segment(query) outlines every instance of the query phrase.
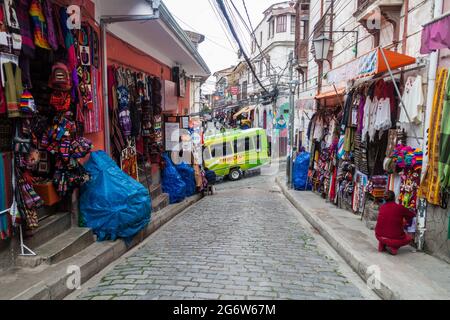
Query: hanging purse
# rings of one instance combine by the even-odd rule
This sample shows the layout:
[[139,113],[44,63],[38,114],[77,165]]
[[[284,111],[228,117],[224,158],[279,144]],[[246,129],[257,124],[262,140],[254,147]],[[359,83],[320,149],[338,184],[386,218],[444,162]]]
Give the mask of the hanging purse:
[[24,139],[19,137],[15,137],[14,140],[14,151],[17,153],[27,154],[28,153],[31,151],[31,140],[29,139]]

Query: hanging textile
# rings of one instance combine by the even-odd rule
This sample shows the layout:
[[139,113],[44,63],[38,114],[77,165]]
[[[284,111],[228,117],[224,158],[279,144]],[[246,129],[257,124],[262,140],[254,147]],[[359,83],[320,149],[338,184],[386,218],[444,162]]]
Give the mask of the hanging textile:
[[440,139],[441,131],[442,110],[444,101],[445,87],[448,75],[448,70],[440,69],[438,75],[430,120],[430,125],[428,133],[428,147],[426,151],[428,155],[428,162],[423,180],[420,185],[419,196],[426,198],[429,203],[436,205],[440,205],[440,191],[439,164]]
[[439,161],[439,174],[441,186],[441,189],[448,189],[450,185],[450,75],[448,78],[445,96],[443,110],[441,126],[440,146]]
[[23,92],[22,81],[22,76],[21,69],[15,64],[11,62],[3,64],[5,79],[5,93],[7,105],[8,117],[12,118],[15,117],[20,117],[21,115],[19,107],[19,101],[21,96]]
[[428,54],[439,49],[450,48],[450,27],[449,29],[450,21],[450,16],[441,19],[424,27],[424,29],[422,32],[421,47],[420,54]]
[[404,109],[402,107],[400,114],[399,122],[404,123],[409,123],[410,121],[419,125],[422,121],[421,116],[422,111],[422,107],[424,103],[424,98],[422,86],[422,77],[420,76],[415,77],[417,78],[409,77],[408,78],[405,85],[404,93],[402,98],[405,107],[408,113],[409,120]]
[[35,45],[41,48],[50,50],[51,49],[50,45],[48,41],[48,32],[46,20],[41,2],[38,0],[32,0],[29,12],[33,24],[34,30],[34,41]]
[[11,153],[4,153],[0,155],[0,213],[0,222],[0,239],[3,240],[9,238],[11,235],[11,217],[8,211],[3,212],[11,207],[12,203],[12,194],[11,165],[12,157]]

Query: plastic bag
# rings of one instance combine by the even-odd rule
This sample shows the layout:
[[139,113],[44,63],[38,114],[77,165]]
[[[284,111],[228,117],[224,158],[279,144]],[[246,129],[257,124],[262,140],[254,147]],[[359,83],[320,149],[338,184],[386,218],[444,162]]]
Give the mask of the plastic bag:
[[183,181],[186,185],[186,197],[190,197],[196,193],[195,171],[195,170],[185,162],[183,162],[180,164],[175,166],[175,167],[177,171],[180,175]]
[[306,152],[301,152],[303,153],[298,154],[296,158],[294,163],[293,174],[293,182],[295,190],[311,190],[312,188],[308,180],[308,172],[310,160],[310,153]]
[[177,203],[183,201],[186,197],[186,185],[182,178],[176,169],[171,159],[167,154],[163,154],[163,158],[165,163],[165,167],[162,171],[162,186],[163,192],[169,194],[170,204]]
[[110,240],[115,240],[122,237],[127,242],[131,241],[135,235],[149,224],[151,216],[151,201],[148,190],[142,185],[122,171],[110,157],[104,151],[98,151],[91,154],[90,159],[85,166],[91,177],[90,181],[81,188],[80,207],[80,220],[81,224],[92,229],[97,236],[99,241]]

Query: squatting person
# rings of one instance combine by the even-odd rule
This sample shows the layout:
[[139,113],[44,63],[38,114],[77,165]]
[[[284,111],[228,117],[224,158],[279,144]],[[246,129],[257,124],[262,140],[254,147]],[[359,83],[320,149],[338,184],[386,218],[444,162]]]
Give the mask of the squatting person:
[[400,247],[408,245],[411,241],[412,237],[404,232],[405,220],[409,226],[416,214],[395,202],[395,193],[389,190],[386,194],[386,203],[380,207],[375,232],[376,237],[379,241],[378,250],[380,252],[387,250],[391,255],[396,255]]

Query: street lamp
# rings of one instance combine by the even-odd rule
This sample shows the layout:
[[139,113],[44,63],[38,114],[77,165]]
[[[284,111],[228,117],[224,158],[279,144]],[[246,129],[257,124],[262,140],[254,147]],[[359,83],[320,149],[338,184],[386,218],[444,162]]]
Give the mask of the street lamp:
[[329,51],[331,46],[331,39],[323,35],[315,39],[313,39],[314,53],[316,62],[317,61],[323,61],[327,60]]

